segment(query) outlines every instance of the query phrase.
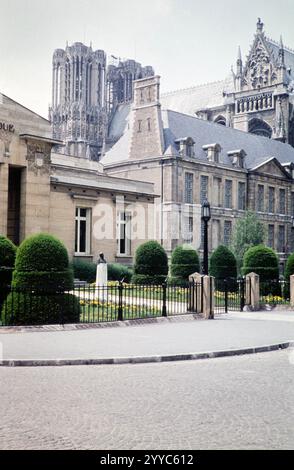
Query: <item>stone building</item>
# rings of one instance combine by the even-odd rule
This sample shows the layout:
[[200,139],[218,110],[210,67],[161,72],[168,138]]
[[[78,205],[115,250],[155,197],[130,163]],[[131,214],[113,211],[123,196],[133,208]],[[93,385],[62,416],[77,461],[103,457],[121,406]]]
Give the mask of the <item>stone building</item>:
[[241,52],[239,47],[235,68],[225,80],[171,92],[161,96],[161,102],[165,108],[199,117],[199,118],[251,133],[264,136],[294,145],[294,50],[284,46],[282,38],[277,43],[264,34],[264,26],[259,18],[257,25],[256,32],[246,60],[242,60]]
[[[76,156],[56,153],[55,148],[61,146],[63,142],[52,138],[51,125],[48,121],[4,95],[0,95],[0,234],[7,236],[17,244],[29,235],[39,232],[49,232],[60,238],[65,244],[70,256],[96,261],[99,252],[103,251],[108,261],[121,261],[130,265],[136,246],[147,239],[147,230],[152,230],[153,222],[153,208],[154,192],[152,183],[105,175],[101,163]],[[147,225],[138,224],[137,215],[142,213]],[[140,225],[140,230],[136,231],[136,226]]]
[[78,42],[63,49],[56,49],[53,54],[52,97],[52,105],[49,110],[49,114],[53,132],[53,137],[62,141],[62,145],[57,148],[58,153],[63,153],[98,161],[103,151],[105,143],[109,148],[113,143],[113,139],[108,134],[108,129],[115,113],[119,111],[120,105],[130,103],[133,98],[133,80],[155,74],[151,66],[143,67],[133,60],[119,61],[116,65],[112,64],[107,67],[106,53],[102,50],[95,50]]
[[160,83],[159,76],[136,80],[135,87],[134,103],[127,117],[122,118],[123,123],[117,123],[118,135],[124,125],[123,135],[101,160],[107,174],[153,182],[155,186],[155,193],[159,195],[156,201],[158,208],[157,237],[169,252],[179,243],[189,243],[197,249],[201,248],[201,230],[200,205],[206,197],[212,205],[212,216],[209,233],[209,250],[215,248],[221,243],[229,244],[236,220],[243,216],[245,209],[251,209],[257,212],[265,227],[267,244],[276,249],[283,264],[287,254],[294,249],[294,234],[293,230],[294,202],[293,170],[294,166],[294,148],[288,144],[221,125],[189,115],[166,109],[162,109],[159,89]]

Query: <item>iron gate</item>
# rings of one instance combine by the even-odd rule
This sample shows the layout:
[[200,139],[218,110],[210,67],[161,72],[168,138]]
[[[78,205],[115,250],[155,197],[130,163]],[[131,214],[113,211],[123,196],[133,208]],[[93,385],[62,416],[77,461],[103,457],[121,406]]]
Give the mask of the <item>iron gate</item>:
[[246,284],[245,278],[234,279],[232,278],[225,279],[215,279],[215,290],[214,294],[215,300],[215,313],[227,313],[230,311],[243,311],[245,304],[245,282]]

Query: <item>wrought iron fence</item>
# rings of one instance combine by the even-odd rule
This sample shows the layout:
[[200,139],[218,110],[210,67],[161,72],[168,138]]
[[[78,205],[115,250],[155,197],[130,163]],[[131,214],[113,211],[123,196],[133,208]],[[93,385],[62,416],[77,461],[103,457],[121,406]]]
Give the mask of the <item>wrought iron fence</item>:
[[236,279],[232,278],[225,279],[215,279],[215,290],[214,294],[215,306],[215,313],[226,313],[230,311],[243,311],[245,304],[245,279],[243,278]]
[[167,283],[160,285],[142,285],[126,284],[122,282],[114,282],[106,286],[84,285],[77,286],[71,291],[57,291],[22,289],[4,286],[0,286],[0,326],[21,325],[80,323],[90,323],[118,321],[184,314],[188,312],[194,312],[201,296],[201,285],[193,282],[180,285],[174,285]]
[[290,282],[285,280],[273,280],[269,281],[264,281],[260,282],[260,303],[264,305],[268,305],[272,306],[279,305],[286,305],[290,303]]

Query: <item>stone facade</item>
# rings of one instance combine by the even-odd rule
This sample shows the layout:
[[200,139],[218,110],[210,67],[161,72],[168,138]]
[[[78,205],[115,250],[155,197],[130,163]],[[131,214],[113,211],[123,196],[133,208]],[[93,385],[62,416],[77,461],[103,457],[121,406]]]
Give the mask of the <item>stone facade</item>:
[[[0,233],[7,236],[17,244],[33,233],[48,232],[57,236],[63,241],[71,257],[96,261],[99,252],[103,251],[108,262],[119,261],[130,265],[137,246],[148,239],[148,231],[153,230],[153,210],[154,192],[152,183],[114,177],[106,175],[101,164],[78,156],[63,155],[55,152],[63,142],[51,138],[51,127],[49,122],[5,96],[1,95],[0,110]],[[146,223],[142,225],[143,218]]]
[[206,120],[247,132],[272,138],[284,142],[288,142],[294,147],[294,116],[293,112],[294,98],[294,51],[284,46],[282,37],[278,43],[265,36],[263,23],[258,19],[256,31],[247,59],[243,62],[239,47],[235,68],[226,80],[168,93],[162,96],[162,105],[168,109],[190,114]]
[[[265,227],[267,243],[277,250],[283,264],[288,253],[294,249],[293,219],[294,215],[294,192],[293,179],[294,149],[286,143],[275,142],[265,137],[252,135],[179,113],[161,109],[161,100],[159,94],[159,76],[135,81],[135,99],[123,136],[106,154],[101,161],[107,173],[126,178],[132,178],[153,182],[155,186],[157,213],[157,239],[162,242],[169,254],[177,244],[188,243],[200,251],[202,242],[200,208],[205,197],[210,201],[212,217],[210,222],[209,239],[209,250],[216,248],[220,243],[229,244],[236,221],[243,216],[246,208],[257,212]],[[272,197],[272,190],[275,194],[273,203],[269,202]]]
[[63,140],[57,152],[98,161],[103,151],[105,144],[109,147],[113,144],[113,140],[108,134],[108,128],[119,105],[131,102],[133,98],[133,80],[155,74],[151,66],[143,67],[138,63],[132,60],[123,61],[119,60],[116,65],[110,64],[107,68],[107,59],[104,50],[93,50],[92,46],[88,47],[78,42],[63,49],[55,50],[53,56],[52,103],[49,113],[54,138]]

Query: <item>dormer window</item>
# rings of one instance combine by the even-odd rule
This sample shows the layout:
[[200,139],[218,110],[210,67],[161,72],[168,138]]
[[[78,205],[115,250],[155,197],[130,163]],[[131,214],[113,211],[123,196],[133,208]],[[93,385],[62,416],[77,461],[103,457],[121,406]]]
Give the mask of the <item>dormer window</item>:
[[219,155],[221,151],[221,146],[217,143],[212,143],[214,144],[209,144],[202,146],[202,149],[206,152],[208,161],[216,163],[219,163]]
[[177,144],[180,156],[189,158],[193,158],[195,156],[194,145],[195,144],[194,140],[190,137],[186,137],[184,138],[178,139],[174,142]]
[[245,167],[245,162],[246,152],[242,149],[237,149],[239,150],[234,150],[227,152],[228,155],[234,167],[243,168]]

